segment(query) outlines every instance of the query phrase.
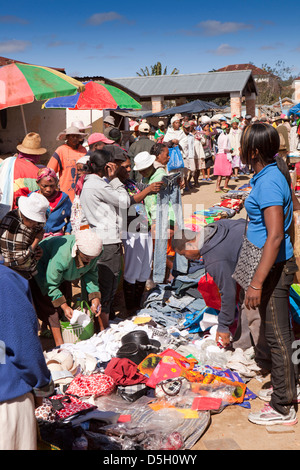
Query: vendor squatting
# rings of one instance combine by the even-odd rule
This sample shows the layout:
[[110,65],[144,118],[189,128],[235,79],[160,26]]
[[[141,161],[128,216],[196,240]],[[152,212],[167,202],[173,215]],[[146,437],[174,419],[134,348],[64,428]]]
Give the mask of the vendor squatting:
[[137,463],[141,463],[147,461],[148,465],[156,464],[157,465],[170,464],[174,465],[181,464],[190,464],[190,463],[194,464],[197,457],[197,455],[193,455],[189,454],[188,455],[184,454],[176,455],[178,454],[171,455],[153,454],[149,454],[146,459],[142,459],[137,457],[119,457],[112,455],[108,456],[103,459],[103,464],[116,465],[128,465],[133,468]]

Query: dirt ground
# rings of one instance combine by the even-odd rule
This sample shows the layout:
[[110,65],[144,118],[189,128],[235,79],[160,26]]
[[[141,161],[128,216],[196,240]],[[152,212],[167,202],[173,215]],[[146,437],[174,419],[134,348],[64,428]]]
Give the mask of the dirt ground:
[[[225,408],[221,413],[212,415],[210,424],[206,431],[198,442],[197,442],[191,451],[218,450],[300,450],[300,422],[294,426],[274,426],[268,427],[255,425],[249,422],[247,418],[250,411],[258,411],[264,406],[264,402],[257,398],[251,401],[251,409],[247,409],[236,405]],[[184,206],[184,216],[190,214],[195,210],[199,209],[201,204],[206,209],[219,202],[221,193],[215,193],[215,178],[212,183],[201,183],[200,188],[192,190],[189,194],[184,194],[182,201]],[[269,383],[269,376],[262,382],[254,378],[247,383],[247,387],[256,394],[264,384]],[[249,181],[249,177],[243,175],[236,184],[232,179],[229,184],[230,189],[236,189]],[[122,293],[119,289],[116,298],[115,306],[117,311],[122,311],[123,305]],[[42,344],[45,350],[53,348],[52,341],[43,339]],[[245,217],[245,209],[235,216],[236,218]]]

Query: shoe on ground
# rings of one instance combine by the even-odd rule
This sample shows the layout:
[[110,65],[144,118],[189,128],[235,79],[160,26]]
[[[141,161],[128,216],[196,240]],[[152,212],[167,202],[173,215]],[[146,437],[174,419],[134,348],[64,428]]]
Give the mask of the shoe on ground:
[[[268,402],[270,401],[272,393],[273,393],[273,388],[271,385],[271,387],[263,389],[260,390],[257,395],[261,400]],[[298,384],[297,387],[297,396],[293,402],[294,403],[300,403],[300,387]]]
[[254,424],[271,426],[269,425],[293,425],[297,423],[296,411],[295,411],[294,407],[290,407],[289,413],[286,416],[278,412],[268,404],[265,404],[264,408],[258,412],[251,412],[248,416],[248,420]]

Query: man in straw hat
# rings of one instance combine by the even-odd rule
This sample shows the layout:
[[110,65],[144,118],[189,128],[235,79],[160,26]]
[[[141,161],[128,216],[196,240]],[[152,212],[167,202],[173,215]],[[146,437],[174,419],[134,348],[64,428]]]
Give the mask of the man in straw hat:
[[41,138],[39,134],[31,132],[26,135],[21,144],[17,145],[18,153],[11,157],[6,158],[1,165],[0,170],[0,186],[2,193],[2,198],[1,203],[7,205],[7,210],[16,209],[18,206],[18,199],[21,195],[26,196],[31,192],[39,189],[36,180],[39,169],[37,165],[41,156],[47,152],[46,148],[43,148],[41,144]]
[[76,166],[77,161],[87,153],[87,151],[81,144],[82,139],[86,137],[86,133],[81,132],[77,127],[71,126],[64,131],[58,134],[57,139],[59,141],[65,141],[65,143],[57,148],[53,155],[50,159],[47,166],[55,171],[59,176],[59,183],[61,191],[65,192],[73,202],[75,195],[75,189],[77,177]]

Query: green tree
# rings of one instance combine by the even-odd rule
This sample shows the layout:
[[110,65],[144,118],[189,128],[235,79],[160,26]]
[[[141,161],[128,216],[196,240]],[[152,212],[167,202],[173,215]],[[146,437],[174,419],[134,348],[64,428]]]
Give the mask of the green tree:
[[[150,66],[150,70],[147,66],[144,68],[140,68],[140,71],[135,73],[139,76],[150,76],[167,75],[167,67],[164,67],[164,70],[161,63],[157,62],[156,64]],[[171,75],[176,75],[180,72],[177,68],[174,68],[171,73]]]

